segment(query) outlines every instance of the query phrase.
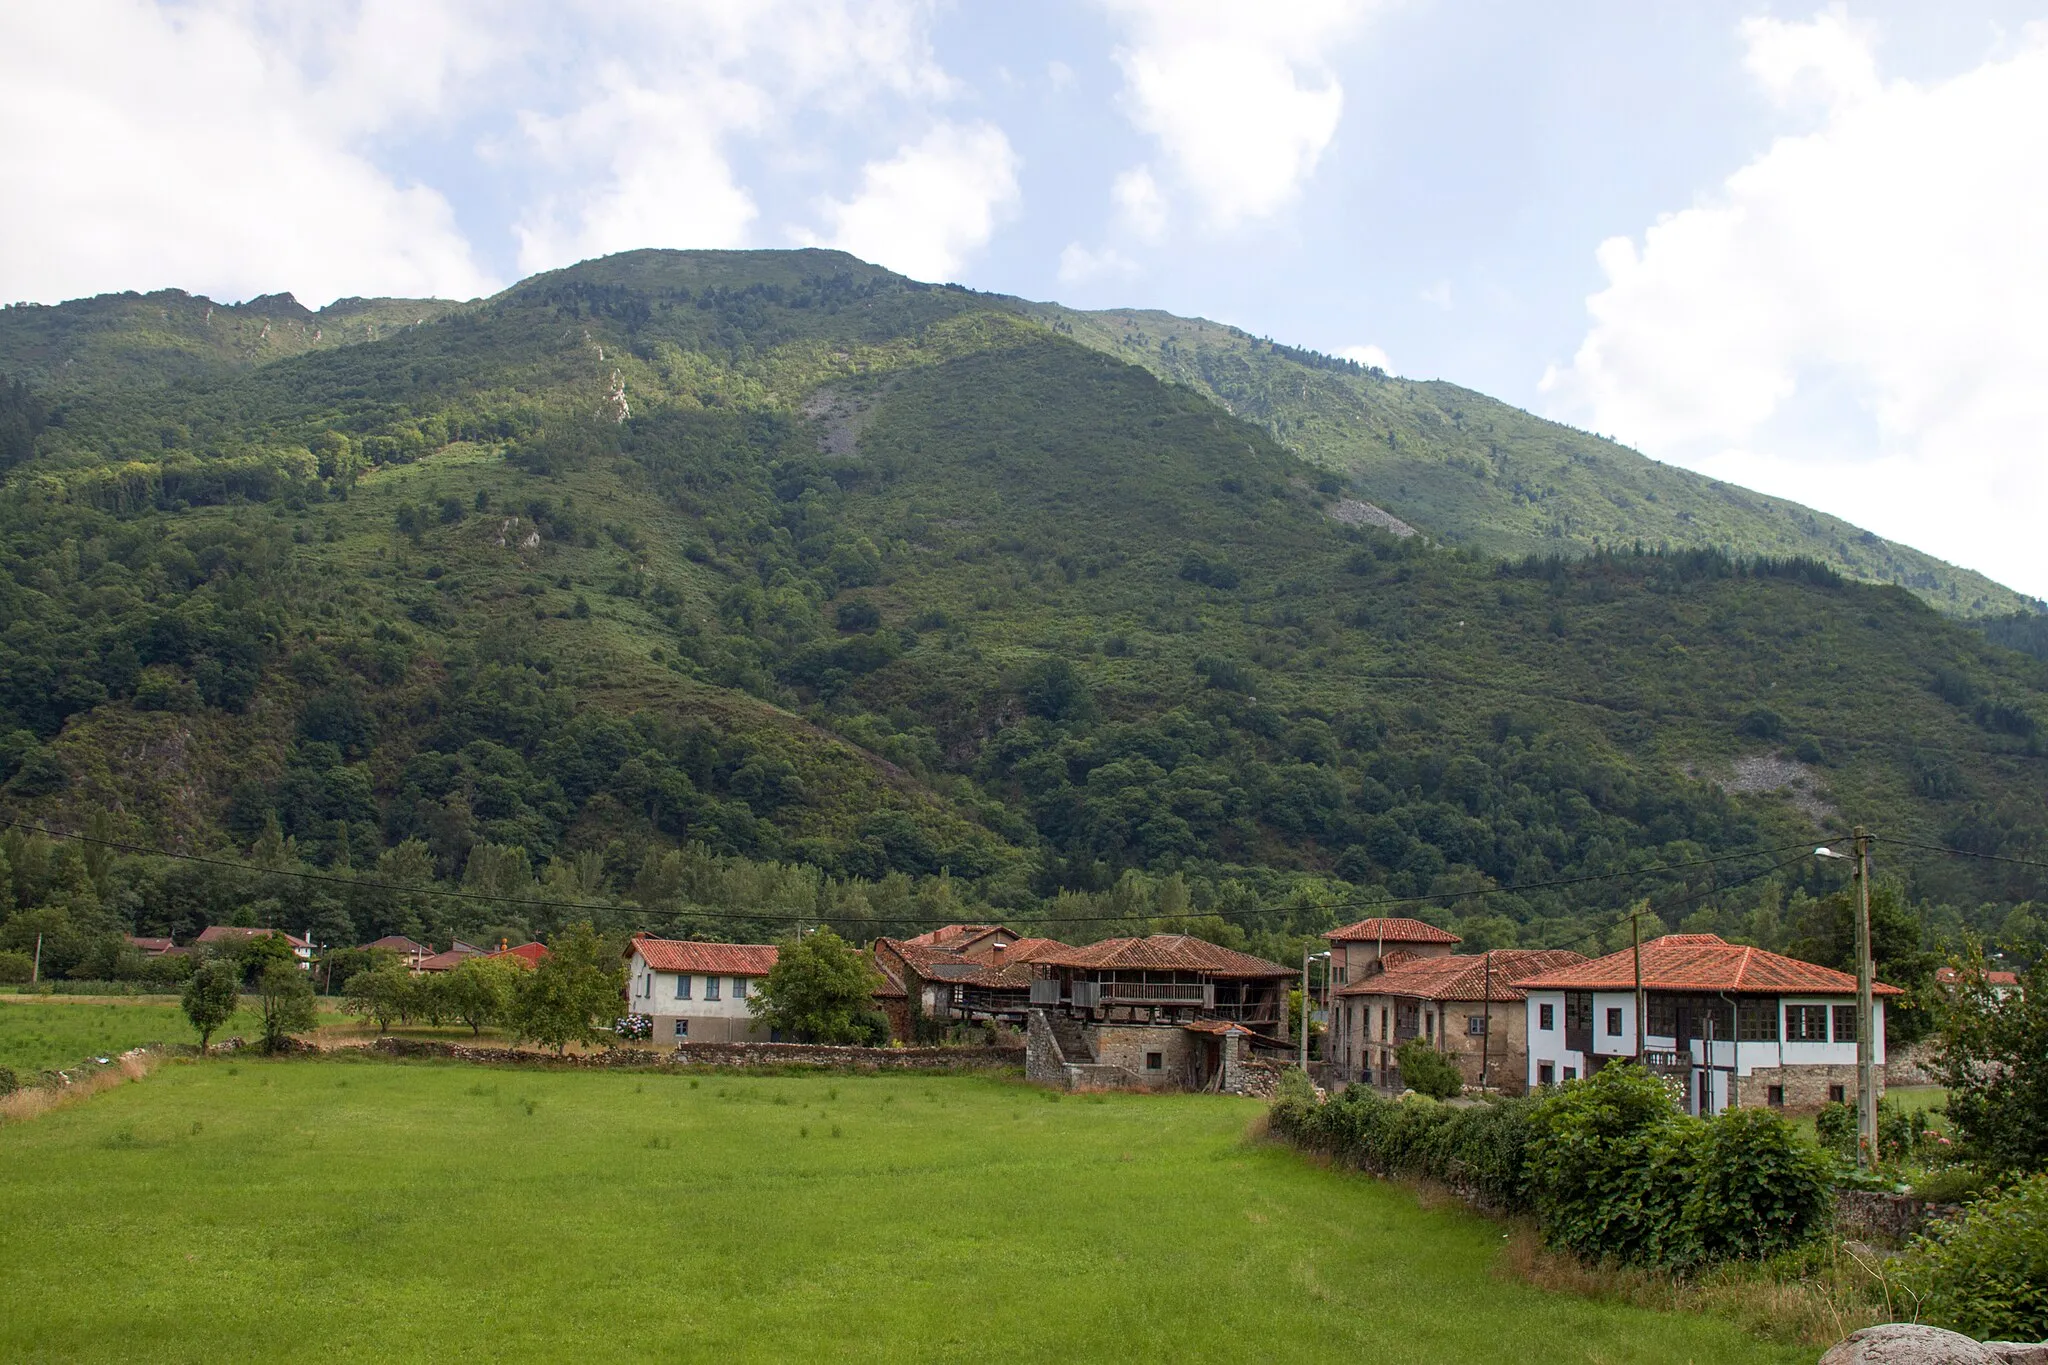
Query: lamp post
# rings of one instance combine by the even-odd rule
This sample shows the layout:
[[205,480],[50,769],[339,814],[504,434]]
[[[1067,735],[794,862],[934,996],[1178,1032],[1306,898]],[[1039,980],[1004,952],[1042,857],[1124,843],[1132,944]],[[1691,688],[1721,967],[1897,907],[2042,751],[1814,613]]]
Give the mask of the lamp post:
[[1874,971],[1869,915],[1870,840],[1860,825],[1854,831],[1855,854],[1842,854],[1824,846],[1815,848],[1815,856],[1830,859],[1854,859],[1852,873],[1857,885],[1856,922],[1857,988],[1858,1165],[1868,1170],[1876,1167],[1878,1155],[1877,1100],[1875,1084],[1873,995]]
[[1302,1001],[1299,1052],[1301,1068],[1306,1076],[1308,1064],[1308,1046],[1310,1026],[1310,963],[1315,960],[1326,960],[1331,956],[1328,951],[1312,954],[1304,944],[1301,996]]

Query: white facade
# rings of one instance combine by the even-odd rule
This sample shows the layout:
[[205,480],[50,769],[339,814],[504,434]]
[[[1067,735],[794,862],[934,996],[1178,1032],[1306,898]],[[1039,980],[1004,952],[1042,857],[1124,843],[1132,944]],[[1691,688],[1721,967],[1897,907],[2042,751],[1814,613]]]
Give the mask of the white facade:
[[631,957],[627,1010],[653,1019],[653,1041],[658,1043],[752,1041],[770,1041],[769,1031],[757,1023],[747,1005],[747,998],[759,989],[760,977],[747,975],[691,973],[652,970],[637,950]]
[[[1818,1076],[1817,1085],[1828,1086],[1830,1077],[1842,1074],[1847,1099],[1853,1100],[1858,1047],[1854,1037],[1854,998],[1837,995],[1685,997],[1728,1004],[1731,1016],[1739,999],[1742,1012],[1730,1038],[1694,1036],[1682,1048],[1657,991],[1648,993],[1651,1005],[1643,1042],[1650,1063],[1686,1080],[1688,1112],[1713,1114],[1733,1104],[1753,1107],[1773,1101],[1787,1103],[1788,1080],[1800,1106],[1831,1096],[1827,1090],[1810,1096],[1801,1081]],[[1592,998],[1590,1020],[1568,1028],[1566,991],[1529,989],[1526,1002],[1531,1089],[1584,1077],[1609,1059],[1636,1055],[1635,996],[1630,990],[1569,993]],[[1874,1062],[1881,1074],[1885,1062],[1884,1001],[1874,1000]],[[1590,1046],[1568,1047],[1568,1030]],[[1709,1029],[1696,1027],[1688,1031],[1704,1035]]]

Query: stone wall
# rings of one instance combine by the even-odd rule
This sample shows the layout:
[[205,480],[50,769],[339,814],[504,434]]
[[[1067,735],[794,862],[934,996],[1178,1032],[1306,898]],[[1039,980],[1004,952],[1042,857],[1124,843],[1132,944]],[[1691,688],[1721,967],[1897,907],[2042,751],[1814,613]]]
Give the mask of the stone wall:
[[[1829,1101],[1830,1086],[1841,1086],[1844,1100],[1853,1104],[1858,1087],[1857,1067],[1853,1065],[1796,1065],[1770,1068],[1757,1067],[1749,1075],[1736,1077],[1737,1103],[1744,1108],[1766,1107],[1769,1102],[1769,1087],[1778,1085],[1784,1088],[1783,1107],[1786,1112],[1801,1113],[1816,1111]],[[1884,1069],[1879,1067],[1878,1078],[1880,1096],[1886,1083]]]
[[579,1068],[643,1068],[672,1066],[759,1067],[808,1067],[822,1069],[935,1071],[1013,1068],[1026,1062],[1026,1050],[1013,1047],[882,1048],[774,1043],[686,1043],[673,1048],[621,1047],[590,1054],[558,1056],[543,1052],[385,1037],[370,1045],[370,1051],[393,1057],[434,1058],[486,1063],[560,1066]]
[[[1145,1088],[1169,1089],[1185,1087],[1192,1054],[1191,1033],[1177,1026],[1099,1025],[1089,1031],[1097,1064],[1128,1072]],[[1148,1068],[1147,1057],[1156,1053],[1161,1063],[1157,1069]]]
[[1840,1233],[1857,1240],[1895,1246],[1902,1245],[1920,1232],[1930,1220],[1954,1216],[1962,1206],[1917,1199],[1904,1195],[1875,1191],[1841,1189],[1836,1191],[1835,1222]]

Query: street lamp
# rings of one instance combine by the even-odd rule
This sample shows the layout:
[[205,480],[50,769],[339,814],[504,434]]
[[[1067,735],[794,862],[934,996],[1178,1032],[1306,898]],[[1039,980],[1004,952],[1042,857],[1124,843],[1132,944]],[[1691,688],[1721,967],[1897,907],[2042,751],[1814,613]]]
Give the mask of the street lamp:
[[1814,850],[1816,858],[1854,861],[1852,872],[1857,884],[1856,929],[1857,974],[1858,1158],[1860,1166],[1867,1169],[1875,1167],[1878,1153],[1877,1100],[1875,1085],[1873,995],[1874,973],[1869,916],[1869,839],[1861,825],[1854,830],[1855,853],[1846,855],[1821,845]]
[[1332,955],[1327,951],[1311,954],[1305,943],[1303,957],[1301,998],[1302,1002],[1300,1037],[1300,1065],[1305,1075],[1308,1067],[1308,1045],[1310,1022],[1310,1000],[1309,977],[1310,963],[1315,960],[1326,960]]

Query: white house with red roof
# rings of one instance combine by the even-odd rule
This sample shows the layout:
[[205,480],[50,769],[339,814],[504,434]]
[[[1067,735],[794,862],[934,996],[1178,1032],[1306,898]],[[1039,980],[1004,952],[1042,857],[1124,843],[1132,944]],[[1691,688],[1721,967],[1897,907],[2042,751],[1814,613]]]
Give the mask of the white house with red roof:
[[1389,950],[1385,968],[1336,988],[1331,1009],[1332,1027],[1324,1050],[1337,1082],[1373,1084],[1396,1092],[1403,1087],[1396,1057],[1401,1046],[1417,1038],[1458,1065],[1467,1085],[1514,1095],[1523,1092],[1528,1074],[1523,981],[1534,975],[1585,962],[1584,956],[1568,949],[1501,949],[1482,954],[1411,957]]
[[314,947],[309,938],[294,935],[285,930],[231,926],[208,926],[196,937],[195,946],[208,949],[243,942],[256,937],[276,936],[288,943],[298,968],[310,971]]
[[702,1042],[772,1041],[768,1030],[757,1023],[746,1002],[777,963],[778,949],[772,945],[730,944],[663,939],[637,934],[628,947],[627,1009],[652,1019],[657,1042]]
[[[1856,979],[1848,974],[1750,946],[1731,944],[1712,934],[1672,934],[1646,942],[1640,948],[1643,997],[1642,1048],[1646,1065],[1682,1086],[1686,1112],[1710,1114],[1735,1106],[1811,1109],[1831,1100],[1853,1103],[1857,1088]],[[1517,983],[1525,997],[1529,1086],[1541,1087],[1587,1076],[1613,1060],[1637,1055],[1636,965],[1631,948],[1607,956],[1533,975]],[[1884,1001],[1902,992],[1881,982],[1874,987],[1874,1057],[1881,1077],[1885,1059]]]

